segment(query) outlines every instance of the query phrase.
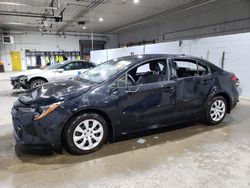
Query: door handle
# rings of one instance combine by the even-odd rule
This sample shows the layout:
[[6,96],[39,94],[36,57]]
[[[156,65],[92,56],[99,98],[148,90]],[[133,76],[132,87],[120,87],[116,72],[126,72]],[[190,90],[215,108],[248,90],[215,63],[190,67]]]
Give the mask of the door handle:
[[204,80],[200,83],[203,85],[207,85],[208,84],[208,80]]

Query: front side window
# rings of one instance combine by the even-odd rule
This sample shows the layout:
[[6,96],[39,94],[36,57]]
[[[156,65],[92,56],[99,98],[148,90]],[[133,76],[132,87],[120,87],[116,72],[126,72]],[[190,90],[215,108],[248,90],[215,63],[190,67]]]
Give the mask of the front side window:
[[167,64],[165,59],[161,59],[159,60],[155,60],[149,61],[139,66],[138,66],[127,72],[124,80],[126,81],[127,86],[137,85],[153,83],[159,82],[163,81],[167,79]]

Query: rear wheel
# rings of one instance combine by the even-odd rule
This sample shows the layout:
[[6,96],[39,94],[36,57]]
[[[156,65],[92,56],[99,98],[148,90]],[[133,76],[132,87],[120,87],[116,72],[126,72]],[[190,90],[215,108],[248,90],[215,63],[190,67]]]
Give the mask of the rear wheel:
[[40,86],[41,86],[47,82],[46,80],[42,79],[38,79],[40,78],[36,79],[35,79],[31,81],[30,86],[31,89],[36,88]]
[[107,124],[103,117],[97,114],[93,113],[89,113],[85,114],[82,114],[75,118],[65,127],[63,135],[65,146],[68,152],[79,155],[91,153],[96,151],[105,143],[107,139],[108,134],[107,136],[108,131]]
[[224,117],[225,118],[227,111],[227,103],[223,96],[217,96],[213,98],[212,98],[208,104],[208,106],[206,112],[206,124],[211,125],[216,125],[223,121]]

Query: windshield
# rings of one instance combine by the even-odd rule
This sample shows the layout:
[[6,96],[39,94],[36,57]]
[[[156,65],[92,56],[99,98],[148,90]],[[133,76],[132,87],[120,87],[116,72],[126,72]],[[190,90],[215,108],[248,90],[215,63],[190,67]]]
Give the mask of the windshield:
[[85,72],[84,73],[84,74],[79,77],[83,79],[83,80],[87,80],[93,82],[100,83],[110,78],[114,75],[122,70],[130,64],[133,62],[130,60],[123,60],[119,59],[121,60],[111,60],[99,65],[96,67]]

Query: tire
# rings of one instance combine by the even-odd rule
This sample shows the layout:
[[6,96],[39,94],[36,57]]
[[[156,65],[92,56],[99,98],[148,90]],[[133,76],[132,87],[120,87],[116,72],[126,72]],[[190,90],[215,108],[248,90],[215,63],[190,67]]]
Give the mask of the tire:
[[212,125],[210,126],[216,125],[222,122],[224,119],[226,115],[227,111],[227,103],[224,97],[221,96],[217,96],[213,98],[209,101],[206,111],[206,115],[205,122],[207,125]]
[[[82,114],[73,119],[68,123],[64,129],[63,134],[63,141],[66,149],[69,153],[79,155],[88,154],[96,151],[100,149],[103,144],[106,143],[108,135],[108,129],[107,124],[104,118],[101,116],[97,114],[93,113],[85,113],[87,114]],[[95,131],[96,133],[93,132]]]
[[35,79],[31,81],[30,86],[31,89],[36,88],[46,83],[47,81],[43,79]]

